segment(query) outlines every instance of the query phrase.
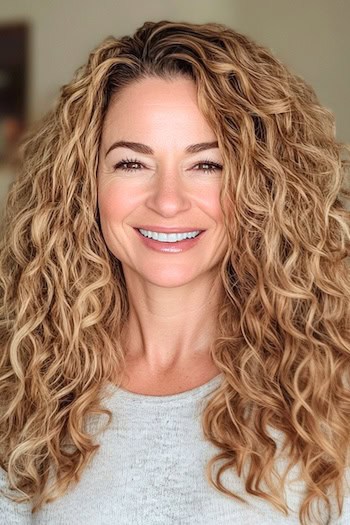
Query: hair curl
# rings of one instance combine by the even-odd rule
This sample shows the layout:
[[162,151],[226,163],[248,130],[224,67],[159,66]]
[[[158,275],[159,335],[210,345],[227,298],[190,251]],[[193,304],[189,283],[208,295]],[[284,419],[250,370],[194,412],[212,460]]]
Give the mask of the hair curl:
[[[216,133],[225,164],[220,196],[229,243],[229,247],[219,269],[225,296],[218,315],[219,334],[211,349],[213,362],[224,375],[223,383],[211,396],[201,417],[205,437],[222,450],[208,462],[206,474],[211,485],[231,497],[243,500],[221,484],[220,475],[227,469],[237,469],[240,476],[244,465],[250,464],[245,486],[247,491],[271,502],[278,509],[288,515],[282,488],[271,483],[277,443],[267,434],[268,426],[284,433],[291,466],[299,463],[308,489],[298,515],[304,525],[314,499],[320,496],[330,510],[328,491],[335,488],[340,513],[343,501],[344,472],[348,465],[350,417],[350,281],[349,276],[350,214],[340,197],[349,197],[350,192],[342,187],[349,162],[343,155],[350,147],[336,140],[334,118],[330,111],[321,106],[311,86],[290,71],[265,48],[221,23],[196,24],[162,21],[144,23],[132,36],[106,38],[90,55],[87,64],[78,69],[72,82],[63,86],[54,108],[27,132],[19,150],[19,170],[6,199],[0,245],[0,397],[1,401],[0,428],[1,462],[13,487],[24,496],[14,501],[33,500],[32,512],[63,494],[70,483],[76,480],[100,446],[86,430],[85,423],[92,414],[108,414],[108,426],[113,414],[101,404],[101,388],[109,379],[120,385],[126,361],[120,334],[128,315],[127,293],[121,263],[108,251],[100,229],[96,177],[102,124],[112,95],[132,82],[151,76],[170,79],[183,75],[195,81],[199,107]],[[226,460],[213,480],[210,468],[220,459]],[[55,469],[54,483],[49,487],[49,468]],[[264,480],[272,494],[260,489]]]

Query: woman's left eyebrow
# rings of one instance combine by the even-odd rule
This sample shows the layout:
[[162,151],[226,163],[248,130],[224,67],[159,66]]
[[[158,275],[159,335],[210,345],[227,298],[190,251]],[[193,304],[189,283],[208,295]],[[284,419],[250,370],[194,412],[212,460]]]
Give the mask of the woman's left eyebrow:
[[[144,154],[148,154],[152,155],[154,152],[151,147],[141,143],[136,142],[122,141],[117,141],[110,146],[105,156],[106,158],[111,150],[121,147],[128,148],[136,152]],[[185,148],[185,152],[191,154],[214,148],[218,148],[218,141],[212,142],[205,142],[201,143],[193,144]]]

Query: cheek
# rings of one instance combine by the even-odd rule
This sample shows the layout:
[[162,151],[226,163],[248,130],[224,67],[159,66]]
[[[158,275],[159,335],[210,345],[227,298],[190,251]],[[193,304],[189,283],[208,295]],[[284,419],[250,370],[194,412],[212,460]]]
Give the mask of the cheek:
[[99,188],[98,197],[98,202],[101,220],[101,221],[120,222],[132,212],[135,204],[135,198],[133,193],[129,190],[123,189],[123,187],[115,185],[107,185],[104,187]]
[[205,208],[207,213],[217,222],[223,222],[223,215],[220,203],[220,189],[216,189],[211,191],[204,194],[204,196],[202,200],[202,204]]

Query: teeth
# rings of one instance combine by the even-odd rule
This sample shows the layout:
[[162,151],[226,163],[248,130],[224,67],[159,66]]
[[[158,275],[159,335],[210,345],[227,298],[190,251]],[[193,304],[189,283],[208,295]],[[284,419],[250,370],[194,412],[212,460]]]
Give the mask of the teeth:
[[199,230],[197,231],[181,233],[172,233],[170,234],[154,232],[141,229],[139,229],[140,233],[146,237],[162,242],[177,242],[189,238],[193,238],[197,236],[200,232]]

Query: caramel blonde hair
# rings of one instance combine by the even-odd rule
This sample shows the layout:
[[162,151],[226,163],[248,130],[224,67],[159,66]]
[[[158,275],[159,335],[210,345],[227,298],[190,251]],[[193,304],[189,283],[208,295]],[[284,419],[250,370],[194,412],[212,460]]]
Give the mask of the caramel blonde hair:
[[[128,317],[127,291],[121,263],[107,248],[100,229],[96,179],[102,124],[112,95],[133,82],[152,76],[168,79],[184,76],[195,81],[199,108],[215,132],[224,161],[220,198],[228,237],[228,248],[219,269],[225,297],[217,316],[218,335],[211,348],[212,359],[223,375],[222,384],[212,393],[201,416],[205,438],[221,449],[208,463],[206,473],[209,483],[224,494],[245,502],[221,482],[221,474],[229,468],[241,475],[246,466],[245,490],[268,501],[285,515],[289,512],[283,496],[283,478],[277,488],[272,479],[276,456],[276,441],[268,434],[268,426],[283,433],[290,466],[299,464],[307,489],[299,513],[302,525],[309,523],[311,504],[319,497],[331,511],[330,493],[334,490],[341,513],[344,494],[344,474],[349,462],[350,420],[350,286],[349,267],[350,213],[345,204],[350,194],[345,188],[349,147],[335,139],[334,115],[320,104],[312,87],[287,69],[269,50],[223,24],[196,24],[161,21],[144,23],[132,36],[106,38],[91,54],[70,83],[62,87],[57,102],[47,115],[27,132],[18,151],[18,172],[7,197],[3,216],[0,251],[0,438],[1,464],[12,487],[22,495],[11,499],[33,502],[32,512],[64,494],[70,484],[77,481],[100,445],[84,426],[92,414],[114,416],[102,403],[102,387],[112,379],[119,387],[126,362],[120,333]],[[220,460],[224,461],[214,478],[211,468]],[[50,468],[55,475],[49,485]]]

